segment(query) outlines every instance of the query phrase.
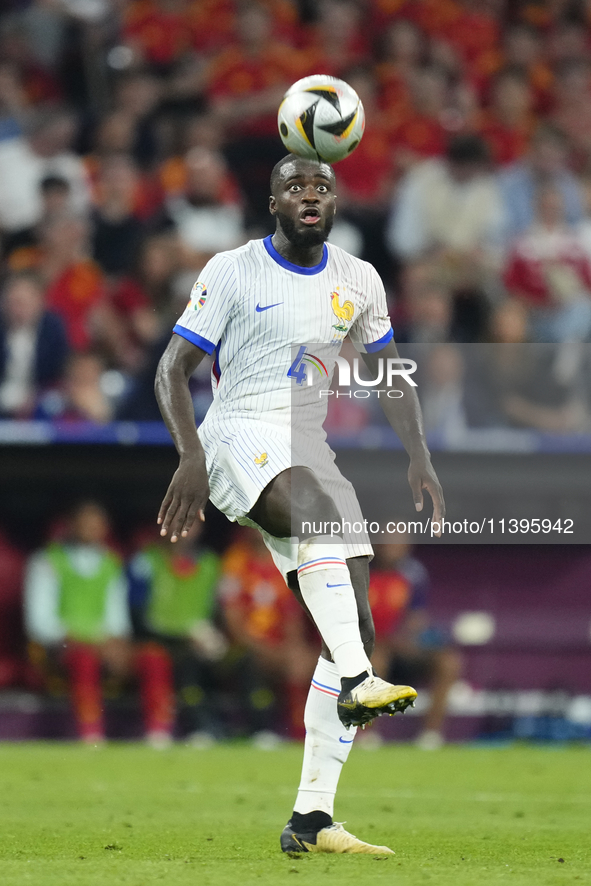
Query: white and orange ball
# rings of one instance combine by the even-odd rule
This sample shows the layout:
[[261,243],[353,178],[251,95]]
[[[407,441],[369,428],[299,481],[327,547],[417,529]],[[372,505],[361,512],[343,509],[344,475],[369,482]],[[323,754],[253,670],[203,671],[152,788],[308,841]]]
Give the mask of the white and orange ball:
[[365,128],[365,118],[363,106],[355,90],[344,81],[327,75],[312,75],[295,82],[286,93],[278,111],[278,126],[280,136],[285,146],[290,152],[302,157],[334,163],[349,156],[359,144]]

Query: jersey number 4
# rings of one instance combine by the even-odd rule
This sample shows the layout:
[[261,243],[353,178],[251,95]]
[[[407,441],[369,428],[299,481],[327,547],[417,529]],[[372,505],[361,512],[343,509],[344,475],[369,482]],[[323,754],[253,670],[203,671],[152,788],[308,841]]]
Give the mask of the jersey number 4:
[[287,377],[295,379],[298,385],[302,385],[307,378],[306,369],[304,362],[304,357],[306,353],[306,350],[305,346],[301,346],[296,357],[290,367],[287,373]]

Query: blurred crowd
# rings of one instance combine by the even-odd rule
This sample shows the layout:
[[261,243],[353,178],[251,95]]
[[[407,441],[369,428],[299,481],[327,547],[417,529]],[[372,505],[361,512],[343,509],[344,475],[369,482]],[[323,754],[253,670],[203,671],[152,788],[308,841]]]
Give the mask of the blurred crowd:
[[[276,132],[276,112],[285,88],[302,76],[321,72],[345,78],[359,93],[366,109],[367,129],[359,148],[337,166],[339,210],[331,240],[374,264],[386,283],[396,339],[409,345],[436,344],[431,367],[436,379],[445,378],[469,426],[535,427],[560,431],[589,430],[591,410],[587,393],[553,417],[544,413],[548,403],[530,402],[505,372],[503,404],[475,417],[458,379],[471,373],[455,345],[484,342],[490,347],[476,360],[532,364],[529,343],[548,343],[551,365],[565,364],[564,349],[591,342],[591,4],[584,0],[152,0],[7,0],[0,11],[0,241],[2,253],[2,290],[0,308],[0,416],[93,421],[160,419],[152,391],[154,368],[198,274],[209,257],[272,230],[267,208],[269,169],[285,152]],[[202,416],[210,399],[206,366],[192,382],[197,417]],[[590,367],[582,357],[571,375],[581,391]],[[355,421],[354,409],[344,406],[341,421]]]
[[[258,531],[241,528],[235,533],[221,556],[206,544],[200,524],[174,546],[151,531],[139,533],[125,553],[115,545],[109,514],[97,500],[80,500],[51,526],[48,543],[26,558],[0,535],[0,689],[24,689],[58,699],[68,695],[79,739],[92,745],[105,741],[105,699],[138,692],[140,697],[146,738],[154,747],[167,747],[175,737],[200,748],[236,735],[248,736],[262,749],[270,749],[284,738],[303,738],[303,709],[320,647],[318,635],[276,569]],[[412,682],[432,689],[419,740],[428,749],[440,746],[448,692],[460,673],[460,657],[445,635],[431,624],[428,613],[429,580],[425,569],[415,557],[403,536],[379,547],[373,567],[370,596],[376,627],[375,667],[398,683]]]

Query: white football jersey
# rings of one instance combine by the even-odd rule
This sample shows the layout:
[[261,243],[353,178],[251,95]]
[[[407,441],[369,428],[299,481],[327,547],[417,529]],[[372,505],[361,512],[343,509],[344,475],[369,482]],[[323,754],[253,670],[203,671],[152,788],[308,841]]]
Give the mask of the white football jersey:
[[[318,396],[318,386],[329,387],[336,357],[347,334],[360,352],[379,351],[393,338],[383,283],[373,266],[330,244],[325,244],[321,262],[314,267],[304,268],[290,263],[274,249],[270,236],[263,240],[253,240],[239,248],[218,254],[205,266],[193,288],[190,300],[173,331],[214,356],[212,375],[214,400],[205,422],[239,415],[285,425],[291,424],[294,403],[311,405],[310,415],[321,426],[326,414],[327,398]],[[308,386],[308,374],[314,370],[314,386]]]

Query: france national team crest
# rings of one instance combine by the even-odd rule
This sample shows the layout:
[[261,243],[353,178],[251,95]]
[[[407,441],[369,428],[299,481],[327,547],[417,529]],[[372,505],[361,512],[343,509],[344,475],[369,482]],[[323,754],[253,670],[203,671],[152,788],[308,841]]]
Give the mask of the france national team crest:
[[197,281],[192,288],[190,300],[189,304],[192,304],[194,310],[199,310],[204,306],[207,296],[207,289],[204,283]]
[[342,300],[343,297],[338,288],[330,294],[332,310],[338,322],[331,327],[336,330],[337,335],[334,340],[341,342],[349,331],[349,325],[353,319],[355,310],[353,302],[349,300]]

